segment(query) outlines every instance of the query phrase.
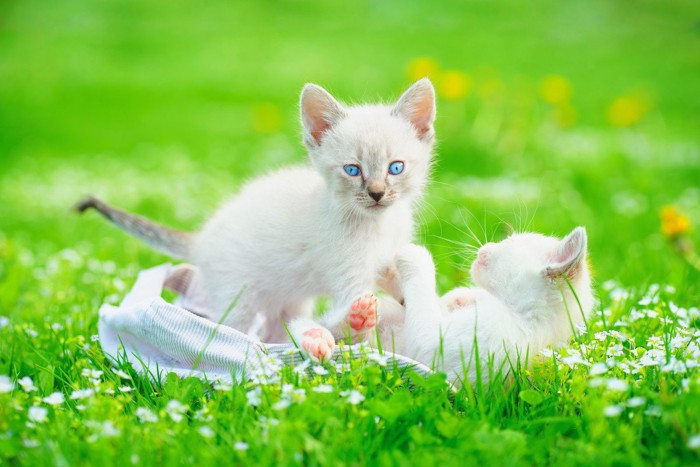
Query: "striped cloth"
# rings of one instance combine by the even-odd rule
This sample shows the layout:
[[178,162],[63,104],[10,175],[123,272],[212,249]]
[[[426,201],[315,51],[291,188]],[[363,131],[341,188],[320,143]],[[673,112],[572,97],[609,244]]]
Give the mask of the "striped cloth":
[[[106,355],[115,361],[128,360],[137,371],[144,372],[154,379],[162,378],[168,373],[174,373],[183,378],[192,376],[211,381],[240,382],[264,370],[272,359],[286,365],[297,365],[304,359],[292,344],[264,344],[230,327],[216,323],[193,313],[182,307],[166,302],[161,296],[164,284],[172,268],[169,263],[140,272],[135,284],[119,306],[105,304],[100,308],[98,326],[101,346]],[[402,371],[409,369],[425,375],[431,372],[428,367],[409,358],[394,353],[384,353],[382,357],[390,368],[395,367]],[[339,362],[349,357],[358,358],[367,353],[367,345],[358,344],[351,346],[335,347],[333,360]]]

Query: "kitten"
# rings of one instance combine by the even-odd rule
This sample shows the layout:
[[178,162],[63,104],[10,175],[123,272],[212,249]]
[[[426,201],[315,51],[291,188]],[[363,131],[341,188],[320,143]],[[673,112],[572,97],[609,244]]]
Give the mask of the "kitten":
[[[470,271],[475,287],[455,289],[439,299],[436,293],[434,264],[427,250],[413,244],[401,249],[397,261],[405,302],[405,321],[385,322],[380,323],[380,335],[385,347],[395,344],[395,351],[446,372],[451,380],[458,381],[464,376],[473,383],[477,377],[477,366],[481,363],[484,379],[488,378],[488,362],[491,357],[495,369],[508,368],[508,360],[514,364],[519,359],[523,365],[526,354],[532,359],[546,346],[564,343],[570,339],[574,328],[590,313],[594,301],[586,258],[587,235],[584,227],[578,227],[562,240],[533,233],[515,234],[498,243],[487,243],[481,247]],[[580,302],[580,306],[564,279],[568,279]],[[479,362],[475,361],[474,343],[478,344]]]
[[[301,117],[304,143],[309,153],[312,167],[287,168],[249,182],[235,197],[218,210],[199,232],[192,234],[177,232],[150,221],[113,208],[90,197],[76,207],[80,211],[93,207],[117,225],[163,252],[193,262],[199,269],[212,313],[207,317],[218,322],[224,316],[240,292],[238,299],[223,323],[244,332],[255,333],[256,314],[262,313],[266,320],[260,336],[266,342],[284,341],[287,337],[281,320],[289,323],[293,338],[311,358],[321,360],[329,357],[336,338],[346,335],[349,326],[361,334],[376,325],[377,299],[372,292],[377,284],[401,301],[392,265],[399,247],[410,242],[414,233],[413,206],[427,182],[434,144],[435,94],[429,79],[422,79],[409,88],[393,106],[375,105],[343,106],[321,87],[307,83],[301,94]],[[314,298],[325,295],[332,297],[332,308],[316,323],[312,318]]]

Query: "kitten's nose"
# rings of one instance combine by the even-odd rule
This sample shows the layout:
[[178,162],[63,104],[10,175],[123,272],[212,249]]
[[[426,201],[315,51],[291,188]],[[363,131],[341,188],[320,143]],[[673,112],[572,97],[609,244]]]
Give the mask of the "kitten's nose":
[[383,191],[379,191],[377,192],[369,190],[368,191],[369,196],[375,200],[377,202],[379,202],[384,195],[386,193]]

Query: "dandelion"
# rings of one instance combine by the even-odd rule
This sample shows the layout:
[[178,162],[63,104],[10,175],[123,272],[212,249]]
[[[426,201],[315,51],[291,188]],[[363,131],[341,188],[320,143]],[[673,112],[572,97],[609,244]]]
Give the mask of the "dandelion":
[[157,415],[151,410],[145,407],[138,407],[135,413],[137,417],[141,423],[157,423],[158,419]]
[[72,400],[79,400],[84,399],[90,397],[92,397],[95,393],[94,389],[84,389],[82,390],[75,390],[71,393],[70,398]]
[[690,229],[690,221],[688,217],[679,211],[673,206],[666,206],[661,209],[660,215],[661,219],[661,229],[663,234],[668,237],[676,237],[688,233]]
[[34,385],[33,381],[30,377],[26,376],[17,381],[17,382],[20,386],[25,392],[30,392],[38,390],[38,388]]
[[610,418],[617,417],[623,412],[623,408],[619,405],[609,405],[611,406],[606,406],[603,411],[604,416]]
[[608,122],[615,127],[629,127],[636,124],[648,113],[650,106],[646,96],[638,92],[629,95],[625,95],[618,97],[612,101],[608,109],[607,114]]
[[43,402],[47,403],[47,404],[55,406],[63,404],[65,400],[63,393],[59,392],[54,392],[48,396],[43,398]]
[[439,80],[438,91],[443,98],[450,100],[459,100],[465,98],[470,92],[472,85],[471,77],[461,71],[453,70],[443,72]]
[[329,393],[333,392],[333,386],[326,384],[322,384],[320,385],[312,387],[312,391],[319,393]]
[[353,405],[356,405],[363,401],[365,398],[359,391],[355,390],[351,390],[347,391],[344,391],[339,394],[343,397],[347,397],[346,401]]
[[48,409],[41,407],[33,406],[28,409],[28,417],[30,421],[37,423],[42,423],[46,421],[48,414]]
[[244,451],[248,450],[249,446],[247,443],[241,441],[237,441],[239,442],[234,443],[234,450],[240,451]]
[[0,375],[0,394],[7,393],[8,393],[14,390],[14,384],[12,380],[9,376],[4,375]]
[[178,423],[182,421],[184,417],[184,413],[187,411],[187,407],[177,400],[173,399],[168,402],[166,406],[166,412],[174,422]]
[[438,65],[437,61],[429,57],[419,57],[410,61],[407,68],[407,75],[410,81],[416,81],[422,78],[436,75],[438,71]]
[[205,438],[212,438],[216,435],[215,434],[211,427],[204,425],[205,426],[201,426],[198,430],[199,434]]

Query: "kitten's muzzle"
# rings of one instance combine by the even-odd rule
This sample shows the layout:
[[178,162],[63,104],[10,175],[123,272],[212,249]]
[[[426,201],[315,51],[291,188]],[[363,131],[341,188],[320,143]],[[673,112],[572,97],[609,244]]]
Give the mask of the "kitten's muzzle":
[[385,193],[385,191],[372,191],[368,189],[368,192],[369,196],[377,202],[379,202],[381,200]]

